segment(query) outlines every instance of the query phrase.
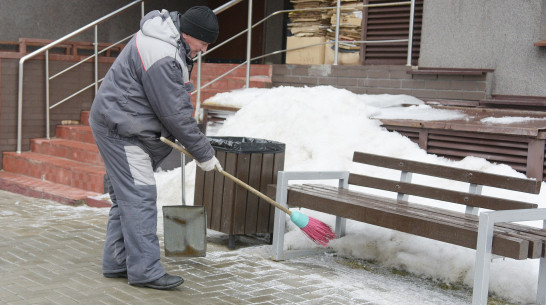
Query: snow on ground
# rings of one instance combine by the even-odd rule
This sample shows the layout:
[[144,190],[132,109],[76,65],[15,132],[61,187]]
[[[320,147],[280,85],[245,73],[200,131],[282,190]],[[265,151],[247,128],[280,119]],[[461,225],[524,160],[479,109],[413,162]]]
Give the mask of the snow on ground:
[[[430,120],[465,119],[465,114],[456,111],[433,109],[414,97],[403,95],[357,95],[346,90],[325,86],[309,88],[281,87],[269,89],[245,89],[219,94],[206,102],[216,104],[243,108],[233,116],[227,119],[222,127],[214,130],[215,136],[242,136],[278,141],[286,144],[285,159],[285,170],[341,170],[364,171],[372,175],[390,175],[395,174],[375,168],[353,165],[351,161],[353,151],[360,151],[511,176],[525,177],[506,165],[492,163],[480,158],[468,157],[460,161],[453,161],[427,153],[406,137],[381,127],[378,118]],[[376,262],[386,267],[404,270],[423,277],[450,284],[464,284],[471,287],[473,282],[474,250],[463,248],[349,220],[347,224],[347,235],[330,243],[331,248],[339,254]],[[518,261],[507,259],[494,261],[491,267],[491,277],[490,292],[513,301],[525,303],[533,302],[536,294],[538,270],[538,260]],[[158,189],[158,206],[181,203],[181,189],[177,187],[181,182],[180,168],[156,174]],[[288,249],[317,247],[288,220],[284,246]],[[493,193],[485,186],[482,192],[488,195],[510,198],[517,196],[536,202],[541,207],[546,207],[544,185],[539,199],[510,191]],[[186,203],[193,204],[195,165],[193,161],[186,166]],[[305,209],[305,214],[319,219],[333,226],[334,217]],[[520,122],[523,118],[489,118],[484,121],[498,124]],[[418,176],[413,178],[419,183],[446,183],[441,181],[431,181]],[[467,191],[467,185],[451,185],[455,189]],[[162,217],[160,213],[158,229],[162,230]],[[539,226],[540,222],[530,222],[527,224]],[[453,209],[462,209],[458,207],[447,207]],[[438,203],[429,202],[432,206]]]

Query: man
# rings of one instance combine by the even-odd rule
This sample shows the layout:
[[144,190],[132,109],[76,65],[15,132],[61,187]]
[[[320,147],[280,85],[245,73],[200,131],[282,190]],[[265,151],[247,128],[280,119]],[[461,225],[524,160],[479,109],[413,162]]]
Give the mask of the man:
[[140,29],[130,41],[108,71],[91,107],[90,122],[97,145],[104,161],[108,178],[108,190],[112,201],[103,256],[103,275],[108,278],[128,278],[130,285],[160,289],[171,289],[184,283],[181,277],[168,274],[160,263],[160,249],[157,234],[157,222],[156,189],[154,171],[162,160],[170,153],[171,148],[158,139],[163,136],[172,140],[177,139],[189,150],[202,170],[222,169],[207,138],[201,133],[194,118],[190,96],[193,86],[189,81],[193,57],[207,49],[208,45],[216,40],[218,35],[218,23],[215,14],[207,7],[199,6],[188,9],[184,14],[170,13],[165,10],[149,12],[140,22]]

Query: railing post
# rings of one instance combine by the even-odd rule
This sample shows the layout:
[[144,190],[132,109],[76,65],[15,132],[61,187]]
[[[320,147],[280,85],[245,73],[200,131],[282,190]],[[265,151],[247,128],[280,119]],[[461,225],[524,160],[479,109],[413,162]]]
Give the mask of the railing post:
[[334,65],[337,65],[338,63],[339,40],[339,36],[340,18],[341,13],[340,10],[341,4],[341,0],[337,0],[336,11],[336,27],[335,34],[334,53]]
[[95,25],[94,28],[94,47],[95,57],[94,70],[95,90],[95,97],[98,91],[98,59],[99,61],[98,54],[98,25]]
[[46,104],[46,139],[50,140],[50,90],[49,69],[49,50],[46,50],[45,55],[45,76]]
[[198,52],[197,67],[197,85],[196,100],[195,117],[198,122],[200,121],[199,115],[201,99],[201,87],[202,57],[202,52],[200,51]]
[[145,15],[145,4],[143,0],[141,3],[141,17],[142,19]]
[[[546,258],[542,257],[540,258],[539,269],[539,274],[537,288],[536,304],[541,305],[546,304]],[[546,220],[543,220],[542,224],[542,228],[546,230]]]
[[18,99],[17,122],[17,147],[16,151],[17,153],[21,153],[22,140],[22,122],[23,100],[23,81],[24,61],[22,58],[19,63],[18,87]]
[[412,64],[412,54],[413,34],[414,23],[415,5],[415,0],[411,0],[410,9],[409,33],[408,38],[408,45],[407,62],[406,66],[411,66]]
[[252,0],[249,0],[248,9],[248,20],[247,41],[247,58],[246,73],[245,88],[249,88],[250,69],[251,59],[251,44],[252,24]]

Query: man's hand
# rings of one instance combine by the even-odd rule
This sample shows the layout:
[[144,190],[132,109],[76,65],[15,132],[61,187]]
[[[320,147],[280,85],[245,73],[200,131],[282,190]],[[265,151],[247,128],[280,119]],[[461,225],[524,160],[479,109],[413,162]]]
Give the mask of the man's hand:
[[201,163],[196,160],[196,164],[204,171],[210,171],[215,169],[215,168],[219,171],[217,172],[221,172],[224,170],[223,169],[217,158],[214,156],[209,160]]

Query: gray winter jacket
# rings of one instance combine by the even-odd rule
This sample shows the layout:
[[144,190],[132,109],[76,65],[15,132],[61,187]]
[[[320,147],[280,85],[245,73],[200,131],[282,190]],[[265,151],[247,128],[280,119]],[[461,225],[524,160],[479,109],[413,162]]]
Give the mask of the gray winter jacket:
[[200,131],[193,116],[193,107],[190,100],[190,93],[193,89],[187,63],[191,63],[189,56],[189,48],[182,38],[166,10],[149,12],[141,21],[140,29],[119,55],[106,75],[93,102],[90,117],[92,125],[98,125],[122,137],[135,139],[142,143],[156,164],[170,153],[171,148],[159,140],[159,136],[178,139],[200,163],[206,161],[214,157],[214,150],[205,136]]

